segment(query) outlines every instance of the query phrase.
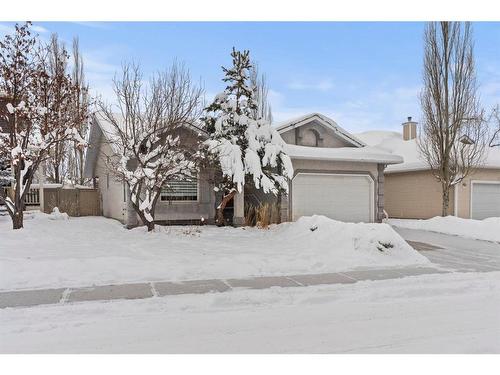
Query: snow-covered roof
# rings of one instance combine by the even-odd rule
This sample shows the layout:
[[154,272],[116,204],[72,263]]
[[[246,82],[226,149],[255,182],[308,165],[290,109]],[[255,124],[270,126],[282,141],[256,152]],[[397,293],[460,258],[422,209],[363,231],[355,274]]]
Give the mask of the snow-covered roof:
[[314,147],[286,144],[285,150],[289,156],[293,159],[320,160],[337,161],[343,161],[364,162],[373,163],[394,164],[403,162],[402,157],[387,152],[375,147],[367,146],[358,148],[354,147],[327,148],[323,147]]
[[[98,111],[94,114],[90,124],[90,127],[87,142],[91,145],[87,149],[85,155],[84,173],[85,177],[89,178],[93,177],[94,167],[98,159],[99,147],[99,142],[101,142],[103,136],[105,141],[109,144],[113,152],[117,154],[120,153],[113,141],[113,136],[116,135],[116,128],[103,113]],[[184,124],[183,126],[201,135],[206,136],[206,131],[191,124]],[[112,114],[120,127],[124,126],[124,120],[122,115],[117,113]]]
[[[116,132],[116,128],[102,112],[98,112],[93,115],[97,124],[100,128],[106,140],[112,144],[111,139]],[[207,135],[206,131],[194,125],[188,124],[183,124],[183,126],[189,129],[202,135]],[[112,114],[117,122],[117,124],[122,130],[124,126],[124,119],[122,115],[117,113]],[[118,150],[114,150],[115,152]]]
[[[364,141],[368,145],[376,147],[394,155],[399,155],[403,157],[404,162],[400,164],[388,166],[385,171],[389,173],[394,172],[404,172],[424,170],[430,169],[428,164],[420,158],[417,146],[416,139],[409,140],[405,141],[401,133],[393,131],[368,131],[355,135],[360,139]],[[500,147],[492,148],[488,147],[486,159],[483,168],[500,168]]]
[[355,146],[360,147],[365,146],[365,143],[338,125],[335,121],[328,117],[319,113],[310,113],[278,124],[276,128],[280,134],[291,129],[297,128],[310,122],[316,120],[328,128],[332,129],[333,131],[343,139]]

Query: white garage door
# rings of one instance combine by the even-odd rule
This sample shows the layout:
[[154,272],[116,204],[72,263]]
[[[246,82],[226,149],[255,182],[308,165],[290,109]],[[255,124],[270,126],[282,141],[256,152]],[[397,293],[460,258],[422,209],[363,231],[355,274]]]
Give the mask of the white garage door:
[[292,216],[293,220],[297,220],[300,216],[308,216],[316,214],[323,215],[337,220],[349,222],[369,222],[373,221],[373,182],[369,175],[316,174],[310,173],[299,173],[294,178],[292,182]]
[[471,219],[482,219],[490,217],[500,217],[500,183],[490,183],[472,182],[471,211]]

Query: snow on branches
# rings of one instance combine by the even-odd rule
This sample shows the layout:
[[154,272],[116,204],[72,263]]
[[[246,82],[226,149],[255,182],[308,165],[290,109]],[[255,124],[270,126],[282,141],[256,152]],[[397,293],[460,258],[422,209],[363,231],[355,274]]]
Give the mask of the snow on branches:
[[172,179],[182,180],[195,177],[196,167],[192,156],[196,150],[190,147],[186,141],[180,137],[181,129],[192,126],[199,117],[202,91],[192,83],[188,72],[182,65],[174,64],[171,69],[153,77],[147,86],[143,86],[139,67],[131,64],[124,64],[121,79],[114,79],[114,89],[118,104],[114,107],[101,102],[99,106],[103,120],[110,125],[108,138],[115,155],[109,158],[108,168],[117,179],[127,184],[130,192],[130,200],[136,212],[150,232],[154,227],[154,218],[155,206],[163,187]]
[[38,167],[50,157],[52,152],[64,141],[73,140],[81,144],[85,143],[67,117],[63,116],[68,103],[65,99],[71,90],[71,80],[62,69],[53,69],[56,62],[64,65],[67,55],[61,54],[59,62],[47,58],[48,47],[40,43],[30,30],[30,22],[20,26],[16,25],[14,34],[5,36],[0,43],[0,91],[2,98],[0,112],[7,124],[0,139],[0,159],[8,159],[14,177],[12,197],[0,196],[1,200],[5,202],[15,229],[21,228],[23,224],[24,196],[28,191]]
[[[255,118],[257,105],[254,95],[257,89],[249,83],[251,65],[248,51],[238,52],[234,48],[231,54],[234,65],[230,68],[223,68],[225,75],[223,81],[228,83],[226,89],[215,97],[214,102],[205,109],[208,113],[204,119],[206,127],[211,137],[204,143],[210,156],[215,157],[224,177],[216,188],[234,196],[235,191],[242,192],[246,176],[250,176],[256,188],[268,193],[278,194],[278,191],[288,191],[288,181],[293,175],[293,167],[289,157],[284,150],[285,143],[275,129],[264,118]],[[224,210],[224,204],[222,204],[219,211]]]

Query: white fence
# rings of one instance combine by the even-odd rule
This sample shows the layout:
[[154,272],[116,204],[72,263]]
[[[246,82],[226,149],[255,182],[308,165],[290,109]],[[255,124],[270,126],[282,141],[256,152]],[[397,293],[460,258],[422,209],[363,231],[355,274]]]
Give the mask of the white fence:
[[39,206],[40,204],[40,192],[39,188],[30,188],[30,190],[26,193],[24,201],[26,206]]

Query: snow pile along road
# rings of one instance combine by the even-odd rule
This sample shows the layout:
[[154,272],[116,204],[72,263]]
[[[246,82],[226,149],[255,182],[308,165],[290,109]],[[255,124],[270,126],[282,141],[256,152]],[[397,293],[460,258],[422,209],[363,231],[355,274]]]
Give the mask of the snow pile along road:
[[404,228],[431,231],[441,233],[455,235],[475,239],[489,241],[500,242],[500,217],[494,217],[482,220],[464,219],[453,216],[435,217],[430,219],[424,220],[394,219],[387,220],[387,223],[394,226]]
[[50,215],[38,213],[27,215],[24,229],[12,231],[9,218],[0,218],[0,290],[101,285],[143,281],[196,280],[204,279],[325,273],[364,268],[378,268],[411,266],[429,264],[428,260],[413,249],[387,224],[358,224],[338,222],[322,216],[304,217],[296,222],[276,225],[267,230],[252,228],[218,228],[213,226],[193,227],[158,227],[154,233],[147,233],[144,227],[128,230],[116,221],[100,217],[69,218],[69,220],[50,220]]

